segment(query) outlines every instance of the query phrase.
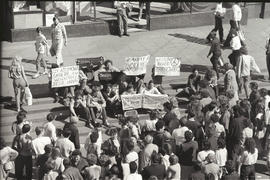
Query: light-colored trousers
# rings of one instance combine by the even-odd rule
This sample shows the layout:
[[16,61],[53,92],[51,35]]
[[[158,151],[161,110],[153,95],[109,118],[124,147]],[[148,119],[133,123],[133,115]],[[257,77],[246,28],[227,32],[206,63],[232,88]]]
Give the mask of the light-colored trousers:
[[63,39],[56,39],[58,40],[54,40],[52,41],[52,45],[50,51],[50,52],[52,56],[56,56],[56,62],[59,67],[63,62],[62,52],[63,46]]

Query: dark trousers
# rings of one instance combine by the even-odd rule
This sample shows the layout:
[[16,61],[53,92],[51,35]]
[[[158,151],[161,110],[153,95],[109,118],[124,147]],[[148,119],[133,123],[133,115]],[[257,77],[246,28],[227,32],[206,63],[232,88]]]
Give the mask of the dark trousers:
[[22,180],[23,178],[23,170],[25,166],[26,169],[26,178],[27,180],[31,180],[32,178],[32,156],[26,156],[18,155],[18,156],[15,161],[15,175],[17,179],[18,180]]
[[211,56],[210,60],[213,66],[213,69],[216,71],[217,75],[218,80],[219,79],[218,64],[218,62],[220,55],[212,55],[212,58]]
[[224,37],[223,32],[222,18],[217,16],[215,16],[215,28],[211,31],[219,31],[220,42],[224,41],[223,40],[223,35]]
[[240,51],[238,50],[233,50],[233,51],[228,57],[231,64],[235,67],[236,67],[238,59],[239,59],[240,55]]
[[255,180],[255,166],[253,165],[243,165],[241,166],[240,175],[240,179],[243,180]]
[[77,107],[74,107],[75,113],[86,119],[86,124],[91,124],[89,123],[95,124],[95,118],[94,113],[92,108],[90,108],[79,106],[80,107],[75,108]]
[[266,62],[269,76],[269,81],[270,79],[270,54],[269,52],[266,56]]
[[128,27],[127,20],[128,22],[127,14],[125,9],[118,9],[117,12],[117,19],[118,23],[119,33],[121,36],[124,32],[124,34],[127,34],[127,25]]

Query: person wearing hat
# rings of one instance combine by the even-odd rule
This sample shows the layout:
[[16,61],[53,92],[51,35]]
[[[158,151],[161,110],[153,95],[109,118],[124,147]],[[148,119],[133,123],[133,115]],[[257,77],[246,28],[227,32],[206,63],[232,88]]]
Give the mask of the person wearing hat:
[[[63,43],[66,47],[67,45],[67,35],[66,30],[64,25],[59,22],[59,18],[55,16],[53,19],[53,23],[54,22],[51,27],[52,28],[51,33],[52,45],[50,49],[50,52],[52,56],[56,56],[56,62],[58,66],[63,66],[63,62],[62,53]],[[65,41],[65,42],[62,41],[66,40]]]
[[207,163],[203,166],[203,170],[206,175],[213,174],[215,178],[215,180],[218,180],[219,178],[219,167],[216,163],[216,158],[214,153],[209,153],[206,158]]
[[78,120],[79,120],[77,116],[70,116],[70,122],[65,124],[63,130],[63,131],[68,130],[72,131],[71,132],[71,134],[69,138],[74,144],[75,145],[75,149],[80,149],[79,131],[77,126]]
[[218,64],[219,59],[221,56],[221,51],[220,42],[216,36],[216,32],[214,31],[213,30],[210,34],[210,37],[211,47],[207,56],[207,59],[212,53],[212,58],[211,56],[210,60],[213,66],[213,68],[216,72],[217,73],[217,77],[219,80]]
[[234,93],[234,98],[237,100],[235,101],[239,100],[238,93],[238,85],[235,72],[233,69],[233,68],[232,64],[228,63],[225,63],[224,66],[226,73],[225,71],[224,82],[224,90],[225,92],[229,90],[232,90]]
[[233,66],[234,67],[236,66],[238,59],[240,55],[240,48],[242,47],[240,38],[239,37],[237,33],[236,29],[232,29],[231,32],[231,36],[232,38],[230,42],[230,47],[232,48],[232,52],[228,57],[230,62]]
[[240,94],[242,90],[242,86],[244,87],[246,98],[250,97],[249,96],[249,89],[248,84],[249,86],[249,81],[251,73],[251,69],[252,70],[258,73],[262,73],[261,72],[253,57],[249,55],[246,47],[242,47],[241,49],[240,47],[240,56],[238,61],[236,65],[236,70],[239,89]]

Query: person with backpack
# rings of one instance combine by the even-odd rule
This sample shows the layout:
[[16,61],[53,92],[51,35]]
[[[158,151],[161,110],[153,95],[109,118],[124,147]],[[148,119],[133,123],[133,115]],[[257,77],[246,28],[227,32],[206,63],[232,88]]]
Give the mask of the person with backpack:
[[269,37],[266,43],[265,49],[266,47],[266,62],[269,76],[268,80],[270,80],[270,34]]

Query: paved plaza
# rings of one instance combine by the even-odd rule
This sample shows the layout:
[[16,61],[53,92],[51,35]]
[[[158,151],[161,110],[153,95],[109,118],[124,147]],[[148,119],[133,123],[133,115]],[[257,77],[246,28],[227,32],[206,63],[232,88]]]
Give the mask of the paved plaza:
[[[153,66],[155,57],[164,56],[180,57],[183,66],[188,67],[194,65],[198,65],[203,67],[207,66],[211,66],[210,60],[206,57],[208,53],[210,46],[205,43],[205,38],[214,26],[203,26],[201,27],[163,30],[130,33],[130,37],[121,37],[109,35],[105,36],[100,36],[73,38],[68,38],[68,42],[67,47],[64,47],[63,52],[64,62],[65,66],[74,65],[77,58],[88,57],[97,57],[102,56],[113,61],[114,65],[123,70],[125,57],[150,55],[151,57],[147,67],[146,82],[151,78],[151,69]],[[65,108],[61,105],[52,103],[52,98],[42,96],[43,87],[47,85],[49,77],[43,76],[37,79],[30,78],[35,72],[35,62],[36,54],[33,40],[29,42],[18,42],[14,43],[6,42],[2,42],[1,63],[0,68],[1,76],[1,105],[6,97],[13,97],[14,95],[12,84],[12,80],[8,78],[8,69],[11,62],[11,58],[16,55],[22,57],[25,69],[30,86],[34,86],[38,88],[36,93],[41,94],[40,97],[34,99],[34,105],[25,108],[28,112],[28,116],[33,122],[36,125],[45,123],[45,115],[52,111],[59,112]],[[242,27],[246,37],[246,42],[249,54],[253,56],[266,79],[268,79],[265,58],[265,45],[266,39],[270,34],[270,19],[249,19],[247,25]],[[9,143],[11,142],[13,135],[10,130],[10,125],[15,119],[16,112],[12,110],[7,109],[1,106],[1,118],[0,125],[1,135],[4,136]],[[177,92],[172,88],[172,84],[180,84],[186,83],[187,77],[190,73],[190,68],[180,73],[181,77],[168,77],[164,78],[164,86],[168,94],[174,95]],[[84,127],[84,123],[79,123],[81,143],[83,143],[87,134],[89,133],[89,129]],[[257,173],[257,179],[267,179],[270,177],[263,174],[265,170],[264,161],[258,161],[259,166],[262,173]],[[270,90],[269,81],[259,80],[258,83],[260,87],[265,87]],[[228,56],[232,51],[229,49],[224,49],[222,55],[225,61],[228,62]],[[229,30],[229,25],[224,25],[224,33],[226,37]],[[65,119],[56,122],[56,126],[62,127]],[[55,63],[55,59],[49,56],[48,63]],[[116,124],[118,120],[112,119],[110,121]]]

